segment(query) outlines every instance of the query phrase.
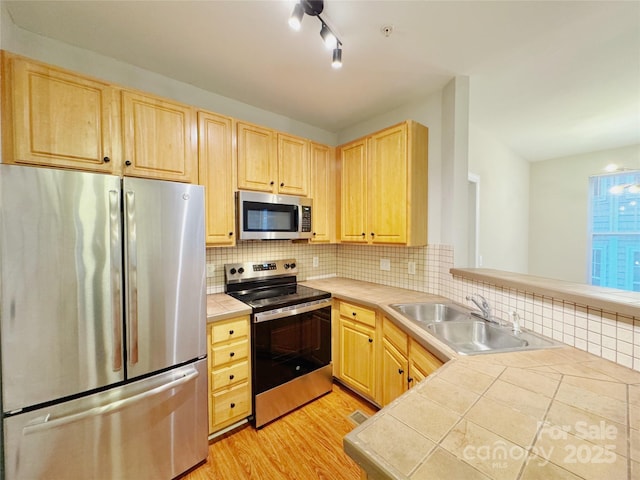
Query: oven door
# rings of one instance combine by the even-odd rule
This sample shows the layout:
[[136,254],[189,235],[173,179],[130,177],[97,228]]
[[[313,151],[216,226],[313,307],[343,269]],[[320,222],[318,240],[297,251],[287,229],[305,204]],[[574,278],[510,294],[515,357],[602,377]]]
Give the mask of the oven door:
[[331,300],[327,299],[300,306],[295,306],[268,312],[254,314],[252,328],[253,360],[253,387],[255,396],[326,366],[331,363]]

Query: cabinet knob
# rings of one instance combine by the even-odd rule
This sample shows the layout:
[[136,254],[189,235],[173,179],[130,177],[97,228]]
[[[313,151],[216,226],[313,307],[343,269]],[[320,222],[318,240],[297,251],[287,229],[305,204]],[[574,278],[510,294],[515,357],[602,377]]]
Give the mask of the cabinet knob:
[[375,233],[373,232],[372,231],[370,235],[373,237],[375,236]]
[[230,406],[230,408],[233,408],[231,409],[235,408],[236,404],[235,403],[231,403]]
[[356,312],[352,312],[352,314],[354,317],[358,314]]
[[283,181],[281,184],[280,182],[280,187],[285,187],[283,186],[285,185]]
[[398,369],[398,373],[401,374],[405,373],[404,372],[404,370],[402,369]]
[[234,330],[233,329],[229,331],[229,335],[233,335],[234,334]]
[[415,380],[414,379],[410,377],[410,379],[409,377],[407,381],[409,382],[407,383],[411,383]]
[[125,163],[126,166],[129,166],[133,163],[129,160],[126,160]]
[[229,353],[230,357],[234,357],[235,353],[234,352],[230,352],[230,355]]
[[318,233],[314,232],[311,234],[315,237],[317,234]]
[[229,236],[233,236],[233,232],[229,232],[228,234]]
[[363,236],[361,237],[363,237],[367,236],[366,235],[365,231],[364,233],[363,231],[361,235]]
[[369,343],[373,343],[373,339],[371,338],[368,339]]
[[272,181],[271,180],[270,185],[274,185],[275,183],[276,182]]
[[233,380],[235,377],[232,373],[229,377],[230,380]]
[[104,164],[105,163],[109,163],[110,162],[110,158],[107,156],[106,155],[103,159]]

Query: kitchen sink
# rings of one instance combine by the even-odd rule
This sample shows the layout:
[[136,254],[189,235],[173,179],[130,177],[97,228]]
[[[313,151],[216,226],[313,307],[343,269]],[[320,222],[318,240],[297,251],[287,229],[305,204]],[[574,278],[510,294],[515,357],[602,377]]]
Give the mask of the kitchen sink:
[[457,321],[449,322],[431,323],[427,325],[427,329],[443,341],[451,346],[460,353],[476,353],[487,351],[520,349],[529,345],[527,341],[509,333],[505,329],[490,324],[484,321]]
[[552,348],[565,346],[564,344],[522,328],[518,331],[514,332],[511,325],[501,326],[493,322],[477,318],[473,311],[455,303],[425,303],[413,303],[393,304],[389,306],[411,321],[420,328],[428,332],[449,346],[459,354],[468,355]]
[[404,304],[393,304],[389,306],[412,320],[418,322],[427,322],[425,323],[452,321],[457,320],[465,320],[469,318],[470,311],[463,307],[459,307],[453,304],[441,303],[408,303]]

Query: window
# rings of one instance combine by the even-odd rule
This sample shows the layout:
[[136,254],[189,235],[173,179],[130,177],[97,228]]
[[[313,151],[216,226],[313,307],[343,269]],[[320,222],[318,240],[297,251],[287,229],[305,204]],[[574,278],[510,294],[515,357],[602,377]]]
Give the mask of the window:
[[628,171],[590,177],[589,220],[589,279],[591,284],[601,286],[634,291],[640,291],[640,171]]

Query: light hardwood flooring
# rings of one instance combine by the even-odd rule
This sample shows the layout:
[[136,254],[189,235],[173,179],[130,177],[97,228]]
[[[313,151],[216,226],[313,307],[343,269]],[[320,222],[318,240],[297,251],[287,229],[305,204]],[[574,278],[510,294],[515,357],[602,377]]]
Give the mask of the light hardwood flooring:
[[360,480],[360,468],[343,452],[342,438],[356,426],[348,417],[355,409],[370,415],[377,409],[338,384],[334,384],[332,392],[257,430],[250,426],[226,435],[210,444],[207,463],[186,475],[182,480],[341,480]]

